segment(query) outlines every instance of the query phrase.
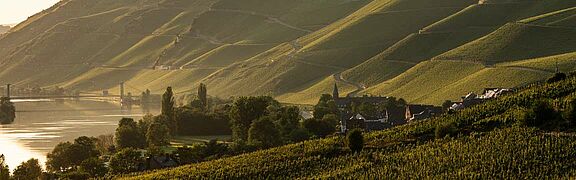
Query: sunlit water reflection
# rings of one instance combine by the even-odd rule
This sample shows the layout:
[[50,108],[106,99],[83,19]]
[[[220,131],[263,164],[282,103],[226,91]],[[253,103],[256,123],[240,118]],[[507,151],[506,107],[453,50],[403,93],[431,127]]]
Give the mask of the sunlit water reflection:
[[[0,154],[5,154],[7,163],[13,169],[22,162],[32,158],[38,158],[43,165],[46,160],[46,154],[52,150],[54,146],[61,142],[71,141],[80,136],[95,136],[107,134],[113,134],[121,117],[128,117],[139,119],[145,114],[140,108],[135,107],[130,110],[121,110],[119,105],[106,102],[88,101],[57,101],[44,100],[35,102],[25,101],[15,102],[17,112],[17,116],[14,123],[9,125],[0,125]],[[150,110],[150,113],[156,114],[160,111],[156,108]]]

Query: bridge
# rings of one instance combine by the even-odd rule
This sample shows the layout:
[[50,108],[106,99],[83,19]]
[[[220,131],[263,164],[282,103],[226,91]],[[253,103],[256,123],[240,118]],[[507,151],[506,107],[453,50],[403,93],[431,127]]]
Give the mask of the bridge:
[[[3,97],[10,99],[10,100],[41,99],[61,99],[82,98],[108,98],[117,100],[121,102],[125,101],[126,99],[124,87],[126,83],[122,82],[119,84],[120,90],[119,95],[112,95],[104,93],[100,94],[89,94],[81,95],[83,94],[73,95],[46,95],[32,96],[34,95],[28,96],[12,96],[11,93],[11,89],[12,85],[10,84],[6,84],[6,89],[5,96]],[[137,96],[130,96],[131,98],[135,97],[139,97]]]

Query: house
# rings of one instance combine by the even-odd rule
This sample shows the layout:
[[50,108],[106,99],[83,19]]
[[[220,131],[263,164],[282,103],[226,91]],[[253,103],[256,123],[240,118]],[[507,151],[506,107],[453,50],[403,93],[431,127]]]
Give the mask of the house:
[[478,95],[472,92],[461,98],[461,102],[457,102],[452,105],[449,109],[452,110],[461,110],[467,107],[470,107],[479,104],[481,104],[491,99],[493,99],[506,94],[513,91],[511,89],[499,88],[485,88],[482,94]]
[[360,114],[352,112],[353,106],[355,105],[368,104],[372,105],[377,106],[387,103],[389,99],[386,97],[373,97],[369,96],[357,97],[340,97],[338,88],[336,84],[334,86],[333,95],[334,101],[340,112],[340,129],[341,133],[345,133],[349,130],[357,128],[363,129],[367,131],[382,130],[391,127],[388,121],[388,111],[381,112],[376,115]]
[[156,65],[158,66],[154,66],[153,69],[154,70],[170,70],[172,69],[171,66],[163,65]]
[[430,105],[407,105],[406,108],[405,114],[405,118],[407,122],[412,122],[418,120],[426,119],[432,117],[442,114],[443,112],[442,108]]
[[383,130],[392,127],[392,125],[388,122],[388,118],[387,116],[375,117],[370,117],[366,118],[366,117],[360,114],[355,114],[357,115],[354,115],[349,118],[340,121],[340,131],[341,133],[345,133],[350,130],[355,129],[362,129],[366,131],[374,131]]

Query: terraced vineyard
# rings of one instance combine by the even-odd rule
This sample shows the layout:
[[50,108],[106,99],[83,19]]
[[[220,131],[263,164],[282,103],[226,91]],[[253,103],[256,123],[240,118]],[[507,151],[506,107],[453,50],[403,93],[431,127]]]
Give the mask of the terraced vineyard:
[[[564,111],[576,96],[576,77],[572,76],[566,80],[557,83],[533,85],[497,99],[459,112],[382,131],[365,134],[367,148],[360,153],[352,153],[345,147],[341,138],[335,137],[304,142],[213,161],[205,162],[167,170],[124,176],[125,179],[153,179],[174,178],[195,179],[296,178],[407,178],[411,179],[432,178],[479,178],[496,179],[505,178],[522,179],[573,178],[576,174],[575,152],[576,144],[576,136],[566,121],[549,119],[543,122],[545,126],[534,127],[525,125],[525,109],[539,99],[548,99],[554,102],[560,111]],[[435,138],[436,128],[445,125],[453,125],[451,137]]]
[[[10,33],[0,36],[0,81],[12,83],[17,87],[39,86],[50,87],[57,85],[84,92],[108,90],[117,93],[117,84],[122,81],[139,87],[128,89],[134,94],[144,89],[151,89],[153,93],[159,93],[167,86],[172,86],[176,92],[190,92],[201,82],[208,85],[212,95],[223,97],[250,95],[272,95],[284,102],[296,104],[313,104],[321,94],[330,92],[334,83],[338,83],[343,90],[357,96],[368,95],[396,96],[414,103],[439,104],[448,99],[457,100],[463,94],[489,87],[509,88],[542,80],[558,69],[562,71],[575,70],[573,55],[576,51],[574,16],[576,2],[564,0],[510,0],[506,1],[440,0],[432,3],[428,0],[338,0],[331,1],[281,0],[251,0],[242,2],[231,0],[161,0],[157,1],[135,0],[64,0],[52,7],[31,17],[13,28]],[[152,70],[154,66],[170,67],[170,71]]]

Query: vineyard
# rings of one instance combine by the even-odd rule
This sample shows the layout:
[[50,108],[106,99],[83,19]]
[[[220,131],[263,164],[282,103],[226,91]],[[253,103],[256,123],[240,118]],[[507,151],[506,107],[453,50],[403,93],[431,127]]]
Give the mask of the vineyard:
[[[568,178],[576,176],[576,135],[572,133],[570,122],[564,119],[560,119],[546,121],[540,126],[525,125],[526,108],[536,101],[544,99],[550,102],[559,113],[567,110],[576,97],[576,76],[559,82],[536,84],[520,89],[516,92],[486,103],[451,114],[378,132],[365,133],[366,147],[361,153],[353,153],[345,147],[343,137],[334,137],[309,141],[227,158],[165,170],[128,175],[121,178],[130,179],[225,179],[316,178],[405,179],[454,179],[467,178],[496,179],[507,178],[530,179]],[[446,125],[452,125],[451,132],[442,138],[435,134],[438,128]]]

